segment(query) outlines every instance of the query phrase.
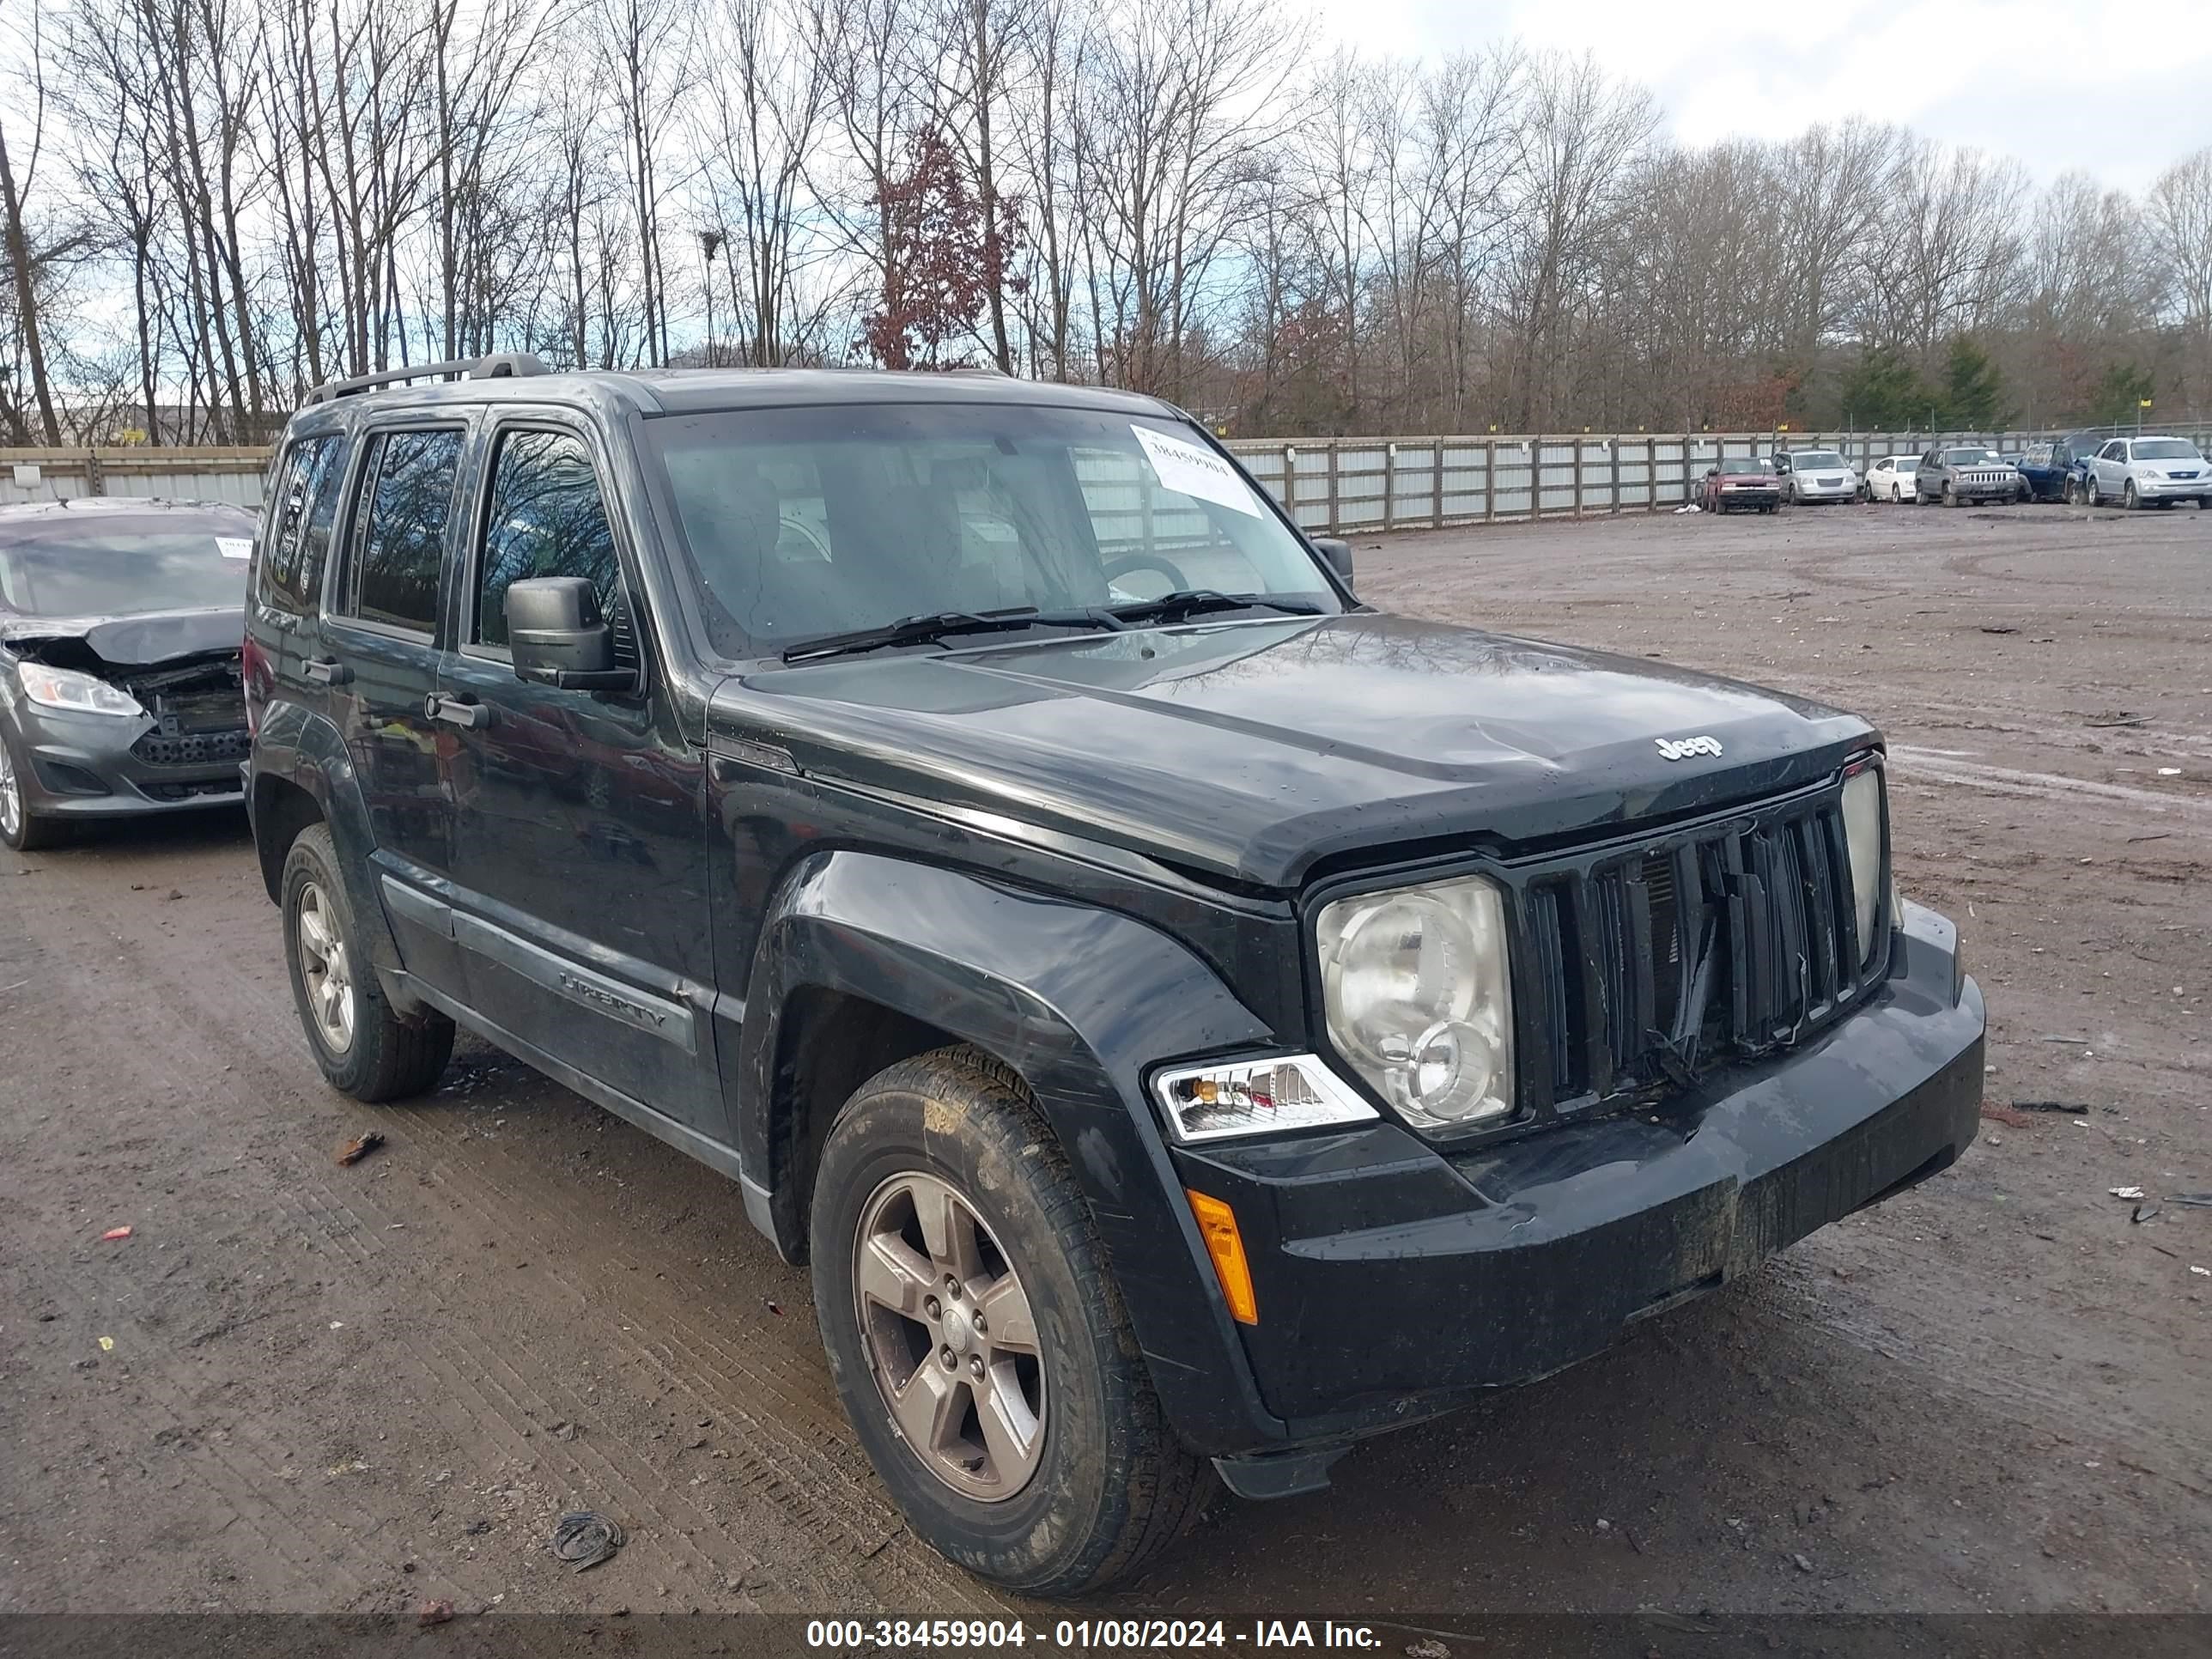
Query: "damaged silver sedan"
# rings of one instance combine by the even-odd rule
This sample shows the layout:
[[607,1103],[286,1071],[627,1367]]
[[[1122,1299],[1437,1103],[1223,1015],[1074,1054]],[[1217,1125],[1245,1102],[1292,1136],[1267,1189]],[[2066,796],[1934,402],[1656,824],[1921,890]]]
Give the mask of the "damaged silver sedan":
[[0,841],[20,850],[52,844],[76,821],[237,804],[249,739],[241,681],[244,591],[255,520],[244,510],[222,504],[99,500],[0,508]]

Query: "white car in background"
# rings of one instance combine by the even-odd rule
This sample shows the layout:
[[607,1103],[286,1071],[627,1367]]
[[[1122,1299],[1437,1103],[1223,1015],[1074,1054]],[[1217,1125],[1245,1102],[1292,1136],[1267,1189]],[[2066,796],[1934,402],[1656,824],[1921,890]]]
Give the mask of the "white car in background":
[[1810,449],[1780,453],[1776,458],[1777,469],[1787,478],[1787,498],[1791,504],[1808,505],[1820,502],[1852,501],[1857,498],[1860,488],[1859,476],[1841,454],[1832,450]]
[[1866,474],[1863,490],[1869,501],[1900,504],[1916,500],[1915,480],[1920,459],[1917,454],[1887,455],[1875,460]]
[[2181,501],[2195,501],[2202,509],[2212,510],[2212,466],[2191,441],[2171,436],[2147,435],[2109,440],[2087,463],[2087,495],[2090,506],[2115,504],[2130,509],[2154,504],[2162,507]]

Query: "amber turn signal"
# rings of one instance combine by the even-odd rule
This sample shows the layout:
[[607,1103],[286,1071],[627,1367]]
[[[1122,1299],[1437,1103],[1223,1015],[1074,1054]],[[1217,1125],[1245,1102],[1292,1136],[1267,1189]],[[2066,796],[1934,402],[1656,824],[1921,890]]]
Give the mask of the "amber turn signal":
[[1186,1189],[1186,1195],[1204,1239],[1229,1310],[1237,1322],[1257,1325],[1256,1304],[1249,1266],[1234,1213],[1228,1203],[1191,1189]]

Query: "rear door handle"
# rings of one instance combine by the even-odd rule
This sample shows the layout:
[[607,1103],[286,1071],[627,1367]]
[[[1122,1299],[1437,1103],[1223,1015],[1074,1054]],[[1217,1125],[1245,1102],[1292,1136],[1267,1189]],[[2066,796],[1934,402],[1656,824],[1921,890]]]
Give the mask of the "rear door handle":
[[490,706],[434,694],[425,698],[424,713],[429,718],[468,729],[483,729],[491,724],[493,713]]
[[334,659],[307,659],[302,665],[307,678],[325,685],[337,685],[347,683],[352,678],[350,668]]

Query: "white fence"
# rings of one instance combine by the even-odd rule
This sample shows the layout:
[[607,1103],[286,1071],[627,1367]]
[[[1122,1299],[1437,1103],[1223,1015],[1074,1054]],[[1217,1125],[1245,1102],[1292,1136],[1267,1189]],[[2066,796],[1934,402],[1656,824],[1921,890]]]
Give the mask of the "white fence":
[[219,501],[248,507],[260,506],[269,452],[261,447],[178,447],[52,450],[0,448],[0,505],[94,496]]
[[[1881,454],[1918,453],[1934,440],[1915,434],[1636,434],[1571,435],[1456,435],[1281,441],[1236,440],[1227,446],[1310,532],[1342,534],[1669,509],[1686,499],[1692,483],[1717,459],[1770,453],[1778,447],[1837,449],[1861,470]],[[101,495],[223,501],[253,508],[260,505],[268,452],[261,447],[198,447],[0,451],[0,504]],[[2049,434],[2006,433],[1972,438],[2010,453]],[[2191,431],[2201,447],[2212,441],[2212,432]]]
[[[1693,484],[1717,459],[1770,454],[1779,449],[1826,449],[1841,453],[1861,472],[1883,454],[1918,453],[1937,440],[1917,434],[1632,434],[1451,436],[1286,441],[1231,441],[1227,447],[1309,532],[1346,534],[1559,517],[1575,518],[1672,509],[1690,497]],[[2055,434],[2008,433],[1964,438],[2012,454]],[[2202,447],[2212,433],[2191,433]]]

